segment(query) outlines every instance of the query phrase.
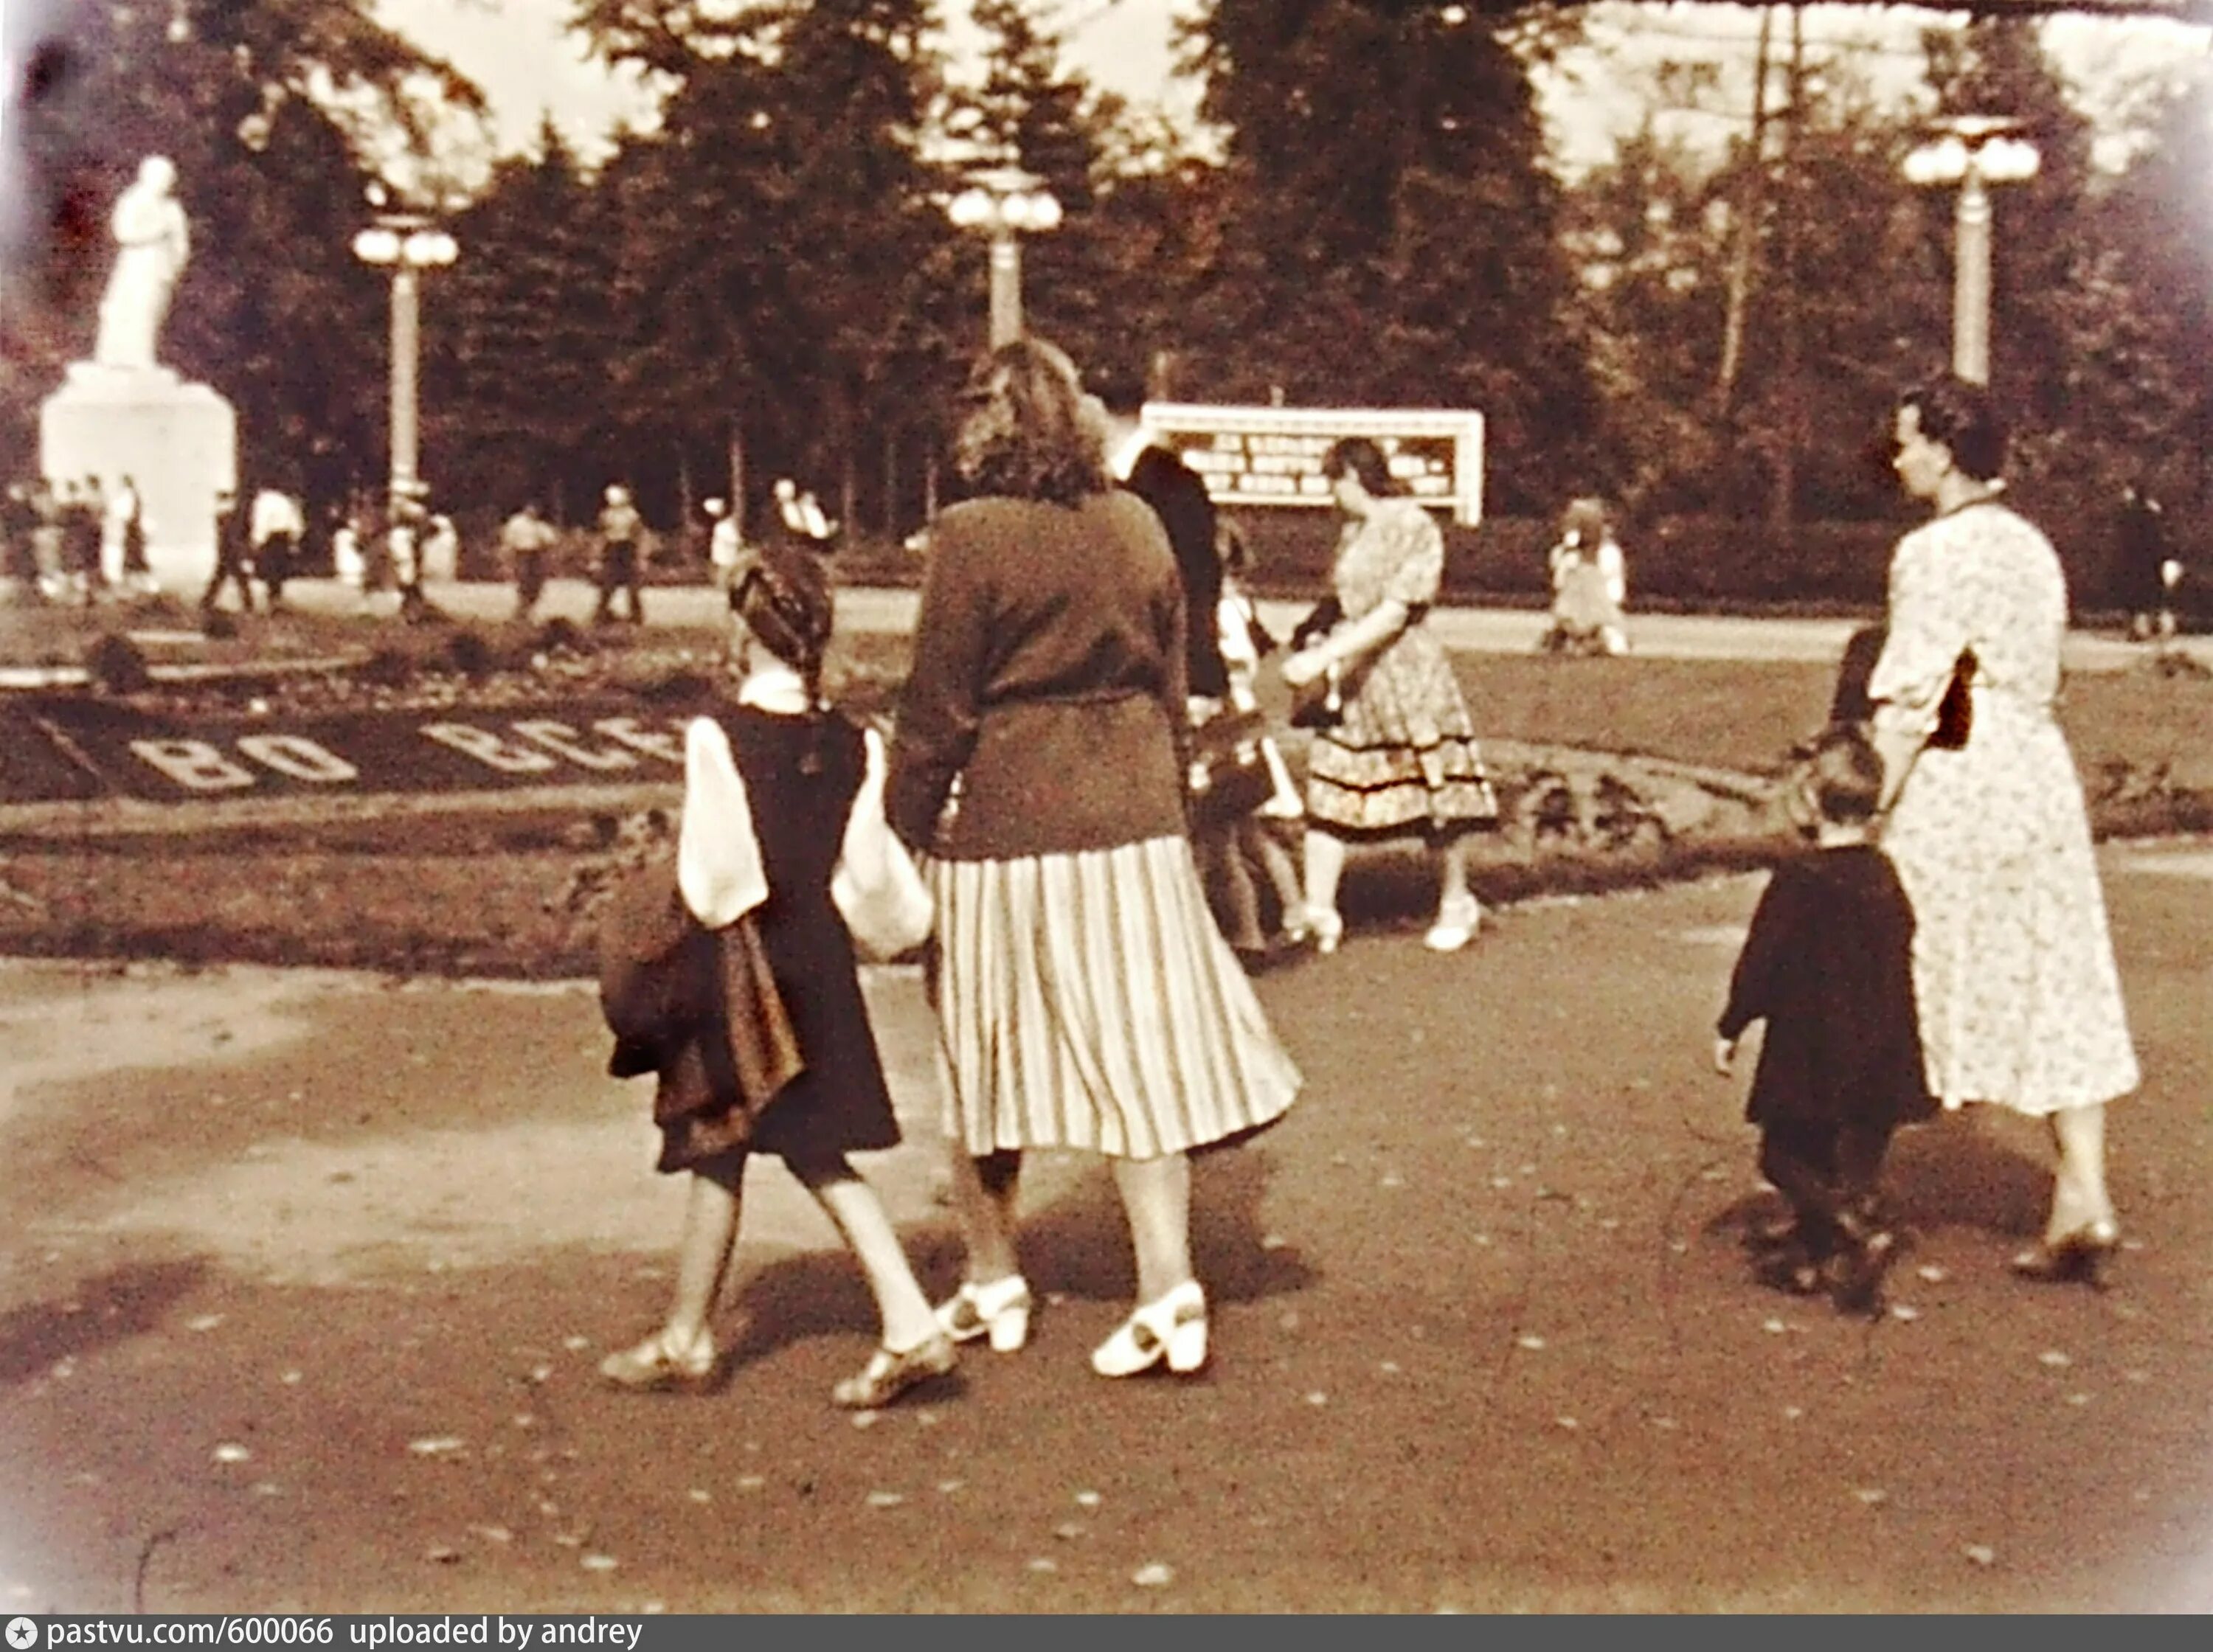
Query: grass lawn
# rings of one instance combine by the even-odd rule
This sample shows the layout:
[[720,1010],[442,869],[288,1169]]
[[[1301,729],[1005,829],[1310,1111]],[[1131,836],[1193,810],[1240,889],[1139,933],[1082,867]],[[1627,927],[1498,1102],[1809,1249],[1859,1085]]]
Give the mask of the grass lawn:
[[[1453,661],[1479,733],[1487,738],[1625,753],[1753,774],[1774,772],[1792,745],[1819,728],[1828,712],[1835,668],[1815,662],[1648,658],[1573,660],[1528,655],[1458,654]],[[2061,715],[2085,778],[2092,783],[2117,762],[2146,776],[2166,765],[2178,785],[2213,792],[2213,678],[2161,674],[2148,666],[2128,672],[2076,674],[2064,686]],[[871,710],[886,705],[905,670],[909,649],[904,638],[863,637],[843,640],[832,672],[855,705]],[[1263,701],[1280,719],[1288,701],[1272,678],[1263,686]]]

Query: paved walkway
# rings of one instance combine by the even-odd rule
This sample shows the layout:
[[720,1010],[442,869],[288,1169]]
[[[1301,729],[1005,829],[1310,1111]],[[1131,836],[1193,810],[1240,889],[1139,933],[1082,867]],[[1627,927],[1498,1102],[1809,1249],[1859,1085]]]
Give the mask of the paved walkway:
[[[1632,615],[1631,631],[1637,650],[1656,657],[1835,661],[1860,621],[1655,614]],[[1533,651],[1548,619],[1535,610],[1446,607],[1433,611],[1430,620],[1448,648],[1469,651],[1516,654]],[[853,631],[882,633],[911,632],[918,597],[910,589],[848,587],[839,592],[839,624]],[[644,606],[649,625],[705,628],[720,623],[723,607],[719,593],[700,586],[649,588]],[[430,585],[430,599],[451,614],[480,623],[506,619],[513,611],[512,591],[505,584],[454,582]],[[2070,670],[2114,670],[2130,668],[2145,658],[2145,649],[2110,636],[2076,631],[2068,640],[2064,661]],[[344,613],[358,611],[358,599],[352,591],[331,581],[302,581],[287,587],[287,599],[314,613]],[[540,607],[540,617],[586,621],[593,610],[596,593],[582,580],[553,580]],[[1311,605],[1269,600],[1260,605],[1264,624],[1283,636]],[[2213,637],[2192,637],[2179,645],[2213,668]]]
[[[1094,1161],[1043,1160],[1024,1187],[1023,1259],[1042,1301],[1027,1352],[971,1355],[946,1391],[860,1420],[830,1408],[830,1385],[867,1357],[873,1320],[857,1272],[780,1167],[753,1167],[738,1280],[719,1326],[736,1366],[721,1393],[652,1399],[603,1391],[596,1360],[646,1330],[665,1300],[683,1189],[653,1175],[644,1088],[611,1082],[589,985],[511,988],[285,971],[0,965],[0,1602],[9,1611],[1439,1610],[2204,1610],[2213,1606],[2207,1418],[2213,1414],[2213,1135],[2205,1126],[2206,1027],[2213,1023],[2213,856],[2184,845],[2100,851],[2147,1088],[2113,1110],[2114,1188],[2131,1238],[2110,1295],[2015,1282],[2002,1260],[2039,1216],[2044,1148],[2027,1121],[1975,1113],[1908,1132],[1888,1182],[1923,1238],[1894,1279],[1893,1317],[1868,1325],[1752,1284],[1735,1235],[1760,1202],[1738,1088],[1705,1071],[1709,1028],[1758,886],[1741,877],[1608,900],[1537,902],[1501,913],[1467,953],[1438,959],[1410,932],[1356,931],[1338,956],[1262,978],[1259,994],[1308,1079],[1303,1100],[1276,1132],[1195,1165],[1197,1262],[1214,1299],[1214,1366],[1202,1381],[1101,1382],[1085,1358],[1127,1307],[1129,1244],[1107,1178]],[[870,997],[909,1145],[868,1161],[931,1289],[950,1289],[960,1258],[930,1184],[939,1171],[929,1022],[912,972],[876,972]]]

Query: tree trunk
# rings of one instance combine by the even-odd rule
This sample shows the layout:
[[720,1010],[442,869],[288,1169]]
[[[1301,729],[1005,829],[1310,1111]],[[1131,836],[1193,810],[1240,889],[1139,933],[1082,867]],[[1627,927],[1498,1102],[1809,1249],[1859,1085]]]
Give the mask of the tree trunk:
[[729,509],[736,533],[742,542],[746,533],[746,471],[742,429],[738,420],[732,418],[728,433],[728,460],[729,478]]
[[924,525],[933,524],[938,513],[938,461],[934,451],[926,458],[924,472]]
[[1758,39],[1748,164],[1744,170],[1729,275],[1724,335],[1716,383],[1716,398],[1724,416],[1730,409],[1741,363],[1746,320],[1753,275],[1757,246],[1765,208],[1765,169],[1767,114],[1766,85],[1768,78],[1772,15],[1771,8],[1762,7]]
[[888,423],[884,433],[880,527],[887,539],[896,540],[902,537],[899,532],[900,515],[898,486],[898,430]]
[[1778,260],[1783,332],[1778,405],[1780,417],[1774,473],[1774,497],[1771,518],[1778,548],[1786,558],[1795,551],[1795,499],[1797,462],[1804,436],[1801,375],[1801,308],[1797,290],[1796,228],[1801,193],[1795,168],[1803,118],[1804,76],[1803,4],[1791,5],[1791,40],[1781,173]]

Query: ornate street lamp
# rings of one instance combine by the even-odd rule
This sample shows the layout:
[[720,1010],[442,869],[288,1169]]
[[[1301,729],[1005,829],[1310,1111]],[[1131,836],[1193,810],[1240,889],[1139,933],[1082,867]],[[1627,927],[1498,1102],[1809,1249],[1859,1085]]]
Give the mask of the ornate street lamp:
[[2033,143],[2015,135],[2020,123],[2003,117],[1959,116],[1938,122],[1938,136],[1911,151],[1905,160],[1903,172],[1909,183],[1925,187],[1956,186],[1954,370],[1961,380],[1987,385],[1990,374],[1990,328],[1991,300],[1992,210],[1985,184],[2023,181],[2036,175],[2041,157]]
[[1020,337],[1023,330],[1021,276],[1020,235],[1053,230],[1062,221],[1062,208],[1057,198],[1043,187],[1043,180],[1019,168],[1004,167],[978,173],[972,177],[972,186],[953,198],[948,206],[948,216],[957,227],[988,235],[990,252],[990,344],[994,350]]
[[429,213],[385,209],[388,197],[381,186],[372,185],[368,196],[372,205],[380,209],[373,226],[358,233],[352,250],[365,264],[391,270],[390,497],[395,503],[419,492],[418,379],[420,351],[420,271],[453,265],[460,251],[453,235],[438,228]]

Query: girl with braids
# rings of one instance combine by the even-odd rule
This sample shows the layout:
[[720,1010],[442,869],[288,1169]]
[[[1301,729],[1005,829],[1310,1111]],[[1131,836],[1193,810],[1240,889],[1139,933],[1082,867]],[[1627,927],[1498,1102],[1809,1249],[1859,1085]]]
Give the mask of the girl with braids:
[[[875,1192],[850,1167],[848,1153],[889,1149],[900,1142],[835,884],[890,843],[882,814],[883,742],[822,704],[820,674],[833,619],[832,594],[818,558],[798,548],[768,546],[730,593],[737,684],[733,704],[689,725],[676,882],[690,916],[709,932],[750,917],[789,1026],[799,1070],[760,1106],[744,1105],[729,1052],[736,1037],[705,1039],[693,1106],[670,1105],[667,1073],[655,1113],[664,1135],[659,1169],[692,1173],[674,1301],[660,1332],[601,1363],[606,1380],[629,1389],[704,1385],[714,1376],[717,1352],[709,1319],[729,1271],[739,1222],[742,1178],[749,1152],[778,1155],[821,1205],[860,1261],[881,1314],[881,1345],[862,1373],[836,1386],[836,1404],[874,1409],[954,1367],[954,1347],[938,1326]],[[722,1011],[735,1021],[747,1009],[729,997]]]

